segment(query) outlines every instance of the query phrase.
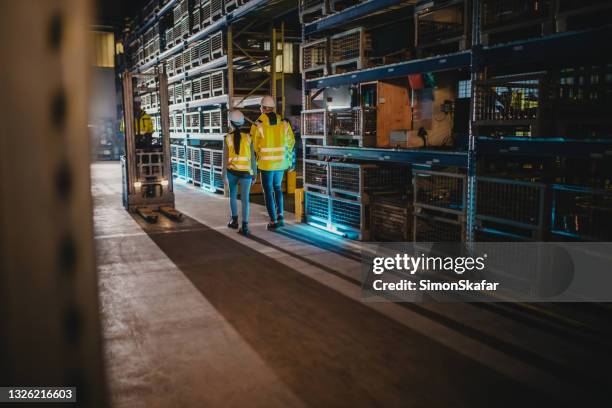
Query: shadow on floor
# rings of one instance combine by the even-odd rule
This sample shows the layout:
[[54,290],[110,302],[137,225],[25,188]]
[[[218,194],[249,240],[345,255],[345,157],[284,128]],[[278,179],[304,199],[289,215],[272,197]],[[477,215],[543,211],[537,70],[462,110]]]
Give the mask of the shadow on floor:
[[164,221],[154,225],[137,220],[150,237],[190,280],[201,293],[250,345],[276,374],[302,400],[309,406],[400,406],[445,407],[449,406],[490,407],[550,405],[550,401],[519,383],[451,350],[408,328],[266,256],[259,253],[186,216],[182,223]]

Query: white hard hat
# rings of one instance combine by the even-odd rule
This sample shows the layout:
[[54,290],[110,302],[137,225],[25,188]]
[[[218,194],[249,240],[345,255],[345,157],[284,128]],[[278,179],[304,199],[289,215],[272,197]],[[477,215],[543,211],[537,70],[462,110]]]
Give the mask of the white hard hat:
[[276,104],[272,96],[268,95],[265,95],[261,100],[260,105],[263,107],[271,108],[275,108],[276,106]]
[[230,122],[231,122],[239,126],[244,124],[245,120],[245,118],[243,114],[240,110],[235,109],[230,112],[229,117]]

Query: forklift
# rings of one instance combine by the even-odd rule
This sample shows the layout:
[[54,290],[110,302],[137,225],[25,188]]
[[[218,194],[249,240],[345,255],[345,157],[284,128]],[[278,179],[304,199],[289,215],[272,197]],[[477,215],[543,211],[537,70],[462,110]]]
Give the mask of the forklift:
[[[183,215],[175,209],[175,202],[171,166],[169,127],[168,86],[165,71],[157,69],[153,74],[135,74],[125,70],[122,75],[123,87],[123,101],[125,140],[125,156],[121,157],[123,192],[123,205],[129,212],[138,214],[148,222],[157,222],[159,212],[173,221],[180,221]],[[156,140],[153,142],[153,134],[149,135],[148,142],[144,142],[142,136],[137,140],[134,121],[135,115],[135,98],[139,98],[142,93],[158,92],[160,118]]]

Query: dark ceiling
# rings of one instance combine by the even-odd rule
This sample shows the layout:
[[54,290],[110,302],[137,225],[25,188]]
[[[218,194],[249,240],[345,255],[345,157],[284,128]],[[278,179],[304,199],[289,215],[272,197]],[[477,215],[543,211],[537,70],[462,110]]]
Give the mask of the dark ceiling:
[[144,5],[150,0],[97,0],[97,9],[96,24],[112,26],[120,28],[125,18],[131,18],[137,15],[139,11],[143,9]]

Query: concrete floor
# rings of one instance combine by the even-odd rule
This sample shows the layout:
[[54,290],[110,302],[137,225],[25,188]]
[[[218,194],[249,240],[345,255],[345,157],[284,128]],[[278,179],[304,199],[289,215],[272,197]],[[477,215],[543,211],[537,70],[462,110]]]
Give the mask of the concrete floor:
[[92,168],[95,228],[107,376],[114,407],[179,407],[258,406],[264,407],[339,406],[465,407],[558,406],[594,402],[610,384],[609,377],[598,374],[609,367],[609,344],[585,334],[577,322],[547,311],[529,310],[513,305],[364,303],[360,301],[358,244],[301,225],[290,225],[281,233],[267,233],[265,209],[257,204],[252,206],[251,226],[254,237],[249,240],[226,228],[228,205],[226,198],[177,184],[177,206],[187,217],[179,224],[164,219],[152,226],[129,214],[121,206],[120,167],[115,163],[95,163]]

